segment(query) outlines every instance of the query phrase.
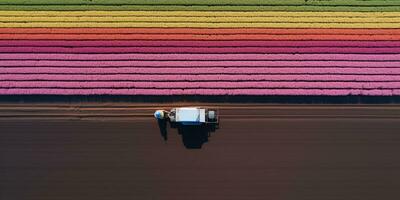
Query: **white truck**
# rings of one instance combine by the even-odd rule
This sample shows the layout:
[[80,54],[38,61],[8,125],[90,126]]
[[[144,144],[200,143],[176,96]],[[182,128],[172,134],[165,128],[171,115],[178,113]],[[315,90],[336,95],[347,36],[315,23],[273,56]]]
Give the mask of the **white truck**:
[[216,109],[212,109],[199,107],[182,107],[178,108],[174,108],[169,111],[161,110],[157,110],[154,115],[158,119],[167,119],[171,123],[171,127],[184,126],[196,126],[205,125],[211,128],[217,129],[219,125],[218,111]]

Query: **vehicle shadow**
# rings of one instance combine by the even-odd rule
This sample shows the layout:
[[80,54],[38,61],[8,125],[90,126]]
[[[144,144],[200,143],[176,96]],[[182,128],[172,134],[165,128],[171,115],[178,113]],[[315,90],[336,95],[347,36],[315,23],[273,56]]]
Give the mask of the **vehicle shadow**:
[[181,135],[184,146],[188,149],[201,149],[203,144],[207,142],[210,135],[209,129],[205,126],[203,125],[199,125],[201,126],[179,126],[177,127],[178,131],[178,134]]
[[187,149],[201,149],[204,143],[208,142],[209,141],[210,133],[216,130],[205,125],[184,126],[180,126],[163,119],[158,119],[157,122],[159,127],[160,133],[162,138],[166,141],[168,140],[168,134],[167,127],[168,129],[168,124],[170,124],[172,129],[177,129],[179,135],[181,136],[183,144]]
[[168,139],[167,125],[168,121],[167,119],[157,119],[157,121],[160,131],[161,136],[164,140],[165,141],[169,140]]

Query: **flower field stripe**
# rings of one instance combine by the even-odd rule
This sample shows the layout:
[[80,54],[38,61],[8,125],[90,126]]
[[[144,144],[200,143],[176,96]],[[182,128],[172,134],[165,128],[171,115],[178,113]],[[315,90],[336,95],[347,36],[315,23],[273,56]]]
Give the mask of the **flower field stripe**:
[[340,81],[351,81],[355,82],[360,81],[382,82],[387,81],[400,81],[400,75],[331,75],[327,74],[321,75],[320,74],[316,75],[303,74],[299,75],[288,75],[272,74],[260,75],[256,74],[252,75],[243,74],[237,75],[226,75],[222,74],[216,75],[202,75],[200,76],[196,74],[186,75],[168,75],[170,74],[162,75],[152,75],[120,74],[116,75],[112,74],[103,75],[81,74],[77,75],[53,74],[0,74],[0,81],[35,81],[39,80],[58,81],[147,81],[151,82],[164,81]]
[[219,29],[211,28],[72,28],[74,29],[68,28],[0,28],[0,33],[3,34],[9,33],[14,34],[37,34],[42,33],[47,34],[51,33],[52,34],[130,34],[170,34],[209,35],[216,35],[220,34],[224,35],[237,34],[251,34],[278,35],[400,35],[400,29],[356,29],[352,28],[346,29],[323,29],[319,28],[313,29],[282,29],[260,28],[248,28],[244,29],[230,28],[217,28]]
[[350,22],[346,23],[336,22],[331,23],[325,22],[300,22],[296,23],[286,22],[247,22],[234,22],[230,23],[224,22],[219,23],[207,22],[201,22],[197,23],[191,22],[115,22],[117,23],[109,22],[41,22],[0,22],[0,28],[5,27],[21,28],[46,27],[50,28],[67,27],[72,28],[87,27],[91,27],[95,28],[100,27],[119,27],[123,28],[128,27],[154,28],[158,27],[169,28],[255,28],[259,27],[261,28],[265,27],[272,28],[400,28],[400,23],[394,22],[388,22],[354,23]]
[[382,62],[378,62],[370,61],[366,62],[358,61],[225,61],[221,62],[217,61],[46,61],[38,60],[40,61],[14,60],[6,60],[1,62],[1,67],[7,67],[11,66],[20,67],[27,67],[31,66],[44,67],[52,66],[57,67],[94,67],[92,68],[101,67],[230,67],[234,66],[239,67],[335,67],[339,66],[344,67],[371,67],[375,68],[388,67],[400,67],[400,61]]
[[96,89],[104,88],[113,89],[123,89],[121,88],[130,89],[138,88],[161,89],[210,89],[215,88],[222,89],[253,88],[253,89],[257,88],[261,89],[266,88],[274,89],[279,88],[294,89],[298,88],[307,89],[372,89],[378,88],[387,89],[398,89],[400,86],[400,82],[300,82],[281,81],[279,82],[258,81],[246,82],[227,82],[222,81],[214,83],[212,82],[152,82],[117,81],[119,82],[95,81],[90,82],[80,81],[23,81],[19,82],[7,81],[0,81],[0,88],[9,88],[7,89],[16,88],[62,88],[81,89],[79,88]]
[[225,54],[244,53],[255,54],[259,53],[272,54],[283,54],[288,53],[314,54],[318,53],[329,54],[338,54],[342,53],[359,54],[400,54],[400,47],[333,47],[226,47],[222,48],[218,47],[109,47],[111,48],[103,47],[72,47],[74,48],[67,47],[0,47],[0,53],[29,53],[33,52],[38,53],[78,53],[76,54],[85,53],[99,54],[108,53],[114,54],[129,53],[155,53],[170,54],[174,53],[199,54],[203,53],[208,54],[212,53],[217,54]]
[[106,47],[190,47],[194,48],[199,47],[400,47],[400,41],[270,41],[266,40],[256,41],[247,40],[237,41],[201,41],[197,40],[185,41],[174,41],[152,40],[0,40],[0,47],[99,47],[97,46]]
[[147,60],[151,61],[158,60],[174,60],[187,61],[193,60],[198,61],[202,60],[207,61],[235,61],[245,60],[243,61],[269,60],[273,61],[280,60],[291,61],[289,60],[298,61],[310,60],[319,61],[323,60],[330,61],[373,61],[377,62],[380,61],[400,61],[400,54],[143,54],[139,53],[133,54],[58,54],[45,54],[29,53],[17,54],[11,53],[9,54],[5,53],[0,55],[0,60],[44,60],[89,61],[118,61],[125,60],[136,61]]
[[116,23],[137,22],[142,22],[157,23],[161,22],[170,23],[191,23],[189,22],[198,23],[273,23],[363,23],[367,24],[374,23],[400,23],[400,17],[337,17],[322,17],[318,16],[312,17],[303,17],[299,16],[293,17],[251,17],[211,17],[189,16],[175,17],[177,16],[168,17],[130,16],[122,16],[124,17],[116,16],[71,16],[65,17],[53,16],[55,17],[47,16],[22,16],[24,17],[16,16],[0,16],[0,22],[8,22],[12,23],[25,22],[56,22],[61,24],[65,22],[72,23],[74,22],[79,23],[84,22],[103,23],[112,22]]
[[267,5],[271,6],[286,5],[309,5],[332,6],[363,6],[361,5],[372,6],[380,5],[391,6],[400,5],[399,1],[393,0],[370,0],[366,1],[352,0],[319,1],[290,0],[281,1],[267,0],[249,0],[245,1],[241,0],[204,0],[200,1],[194,0],[116,0],[112,1],[104,0],[93,0],[89,1],[85,0],[3,0],[0,5],[49,5],[47,4],[54,5],[112,5],[206,5],[210,6],[215,5]]
[[238,11],[231,12],[231,11],[180,11],[140,11],[136,10],[128,11],[13,11],[1,10],[0,16],[50,16],[48,17],[56,16],[97,16],[147,16],[170,17],[179,16],[183,17],[187,16],[191,17],[279,17],[318,17],[316,16],[325,17],[400,17],[400,12],[383,12],[379,11],[375,12],[336,12],[323,12],[325,11],[316,12],[312,11],[312,12],[303,11],[299,12],[289,11],[254,11],[250,12],[246,11],[242,12]]
[[400,11],[400,6],[392,0],[388,3],[381,1],[374,1],[374,3],[367,1],[364,3],[353,1],[351,4],[341,1],[329,4],[330,3],[320,3],[323,1],[316,1],[313,3],[306,2],[286,3],[266,2],[254,4],[245,3],[245,1],[241,0],[240,3],[232,2],[227,4],[209,3],[211,4],[203,3],[171,3],[168,1],[164,1],[167,3],[139,3],[135,2],[116,4],[118,3],[109,3],[105,4],[82,2],[77,4],[48,2],[49,3],[35,3],[6,1],[0,4],[0,10],[17,11],[86,11],[90,10],[95,11],[318,11],[332,11],[336,12],[340,11],[347,12],[379,12],[377,11],[387,12]]
[[184,89],[186,90],[180,89],[73,89],[75,90],[67,89],[49,89],[33,88],[25,89],[0,89],[0,93],[4,95],[161,95],[165,96],[170,95],[246,95],[267,96],[282,95],[305,96],[344,96],[349,95],[372,96],[396,96],[400,95],[400,89],[281,89],[283,88],[275,89]]
[[377,68],[336,68],[332,67],[328,68],[324,67],[298,67],[294,68],[288,67],[283,68],[271,67],[262,67],[264,68],[256,67],[215,67],[199,68],[195,67],[185,68],[149,68],[137,67],[101,68],[81,67],[77,68],[59,67],[8,67],[10,68],[2,67],[0,70],[0,74],[80,74],[78,75],[87,74],[102,74],[106,75],[111,74],[175,74],[179,75],[184,74],[221,74],[219,75],[228,74],[282,74],[325,74],[323,75],[332,74],[350,74],[354,75],[359,74],[384,75],[400,75],[400,66],[397,68],[385,68],[381,67]]
[[221,35],[206,35],[202,34],[200,35],[178,34],[107,34],[0,34],[0,40],[205,40],[203,41],[212,40],[276,40],[289,40],[312,41],[337,40],[353,40],[360,41],[358,40],[371,41],[400,41],[400,35],[367,35],[369,34],[361,35],[282,35],[260,34],[243,34]]

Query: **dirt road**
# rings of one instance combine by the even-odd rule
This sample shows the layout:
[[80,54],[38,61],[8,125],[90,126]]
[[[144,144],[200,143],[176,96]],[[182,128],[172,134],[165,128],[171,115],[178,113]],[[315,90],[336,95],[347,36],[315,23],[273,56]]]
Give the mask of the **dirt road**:
[[208,143],[204,144],[202,149],[192,150],[185,149],[176,130],[169,129],[169,141],[163,142],[156,122],[152,117],[153,110],[177,105],[162,104],[157,106],[149,104],[64,104],[1,104],[0,109],[0,199],[8,200],[17,199],[75,199],[260,199],[397,199],[400,195],[398,191],[400,184],[400,106],[395,105],[341,106],[328,105],[323,106],[269,105],[242,104],[242,105],[218,104],[221,114],[221,129],[212,134]]

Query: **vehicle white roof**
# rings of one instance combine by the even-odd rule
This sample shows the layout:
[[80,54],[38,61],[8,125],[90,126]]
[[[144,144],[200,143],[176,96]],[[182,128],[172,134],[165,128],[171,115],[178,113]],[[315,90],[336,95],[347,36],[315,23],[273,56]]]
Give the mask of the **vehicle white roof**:
[[182,108],[176,108],[176,122],[205,122],[205,109],[203,109],[195,107],[184,107]]

